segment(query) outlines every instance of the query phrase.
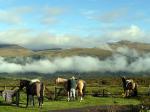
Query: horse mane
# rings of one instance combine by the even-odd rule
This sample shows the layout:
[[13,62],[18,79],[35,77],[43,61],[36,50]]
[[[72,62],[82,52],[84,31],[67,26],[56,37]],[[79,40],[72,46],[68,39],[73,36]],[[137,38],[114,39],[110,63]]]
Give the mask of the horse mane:
[[30,84],[36,83],[40,83],[41,81],[38,79],[32,79],[31,81],[30,79]]

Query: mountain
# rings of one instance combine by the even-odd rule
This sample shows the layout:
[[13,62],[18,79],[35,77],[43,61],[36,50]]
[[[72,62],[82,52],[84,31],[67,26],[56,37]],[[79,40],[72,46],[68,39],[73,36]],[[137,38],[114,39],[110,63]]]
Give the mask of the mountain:
[[109,43],[109,45],[112,49],[116,49],[120,47],[127,47],[133,49],[135,49],[137,51],[146,53],[144,52],[150,52],[150,44],[146,43],[134,42],[123,40],[118,42],[113,43]]
[[88,56],[97,57],[104,58],[109,56],[113,53],[111,51],[98,48],[73,48],[71,49],[66,49],[54,51],[52,50],[45,50],[36,52],[36,54],[41,55],[43,55],[47,57],[60,57],[75,56],[75,55],[82,56]]
[[32,54],[34,52],[31,50],[15,44],[0,44],[0,56],[5,56],[3,57],[7,56],[5,57],[9,56],[7,57],[16,56],[27,56]]
[[36,54],[41,55],[47,56],[48,57],[58,57],[56,56],[62,57],[78,55],[81,56],[87,56],[98,57],[102,59],[110,56],[119,48],[121,47],[126,48],[133,49],[140,53],[149,53],[150,51],[150,44],[145,43],[141,43],[128,41],[122,40],[124,41],[121,41],[113,43],[106,43],[107,47],[106,49],[104,44],[104,47],[102,44],[99,48],[95,47],[97,48],[75,48],[67,49],[51,50],[41,50],[36,52]]
[[144,43],[135,42],[127,41],[124,40],[122,41],[111,43],[107,43],[107,45],[109,48],[110,49],[105,48],[104,49],[102,44],[101,46],[103,47],[95,48],[73,48],[67,49],[55,48],[51,49],[35,50],[28,49],[18,45],[14,44],[0,44],[0,56],[9,57],[14,56],[12,57],[19,56],[33,56],[38,57],[36,56],[43,57],[60,57],[73,56],[77,55],[82,56],[87,56],[98,57],[102,59],[107,57],[111,56],[116,49],[120,47],[122,47],[126,48],[126,47],[130,49],[134,49],[140,53],[149,53],[150,51],[150,44]]
[[[99,48],[72,48],[66,49],[56,48],[50,49],[36,50],[36,51],[28,49],[18,45],[12,44],[0,44],[0,57],[1,64],[2,66],[0,70],[0,76],[13,76],[20,77],[18,76],[29,77],[36,76],[44,77],[57,75],[64,74],[62,75],[71,74],[72,76],[72,71],[70,71],[70,69],[72,70],[72,66],[75,68],[73,69],[78,71],[77,72],[90,70],[89,71],[89,72],[84,74],[91,76],[102,74],[105,75],[105,74],[116,75],[124,74],[133,75],[141,75],[141,74],[146,76],[150,74],[149,69],[149,57],[150,49],[150,44],[134,42],[126,41],[118,41],[120,42],[111,43],[107,43],[106,46],[101,44]],[[61,66],[66,66],[65,64],[69,62],[72,65],[64,68]],[[72,57],[70,56],[78,56],[76,55],[81,56],[83,57]],[[67,61],[66,58],[61,58],[62,57],[69,57]],[[134,49],[138,52],[134,52],[134,50],[130,50],[130,49]],[[84,56],[91,56],[90,58],[88,57],[85,58]],[[123,49],[117,49],[121,47],[123,47]],[[84,62],[87,63],[84,67]],[[99,67],[101,71],[97,70]],[[99,59],[101,60],[97,60],[97,56]],[[81,65],[82,61],[83,59],[83,65],[82,63]],[[56,58],[56,57],[60,57],[60,58]],[[142,53],[142,55],[139,54]],[[44,76],[42,75],[45,74]],[[54,75],[49,75],[52,74]]]

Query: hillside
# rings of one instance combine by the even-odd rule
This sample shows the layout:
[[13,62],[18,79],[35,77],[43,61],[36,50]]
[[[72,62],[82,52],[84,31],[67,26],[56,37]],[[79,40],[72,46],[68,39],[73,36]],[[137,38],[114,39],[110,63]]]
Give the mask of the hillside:
[[113,53],[111,51],[98,48],[74,48],[70,49],[58,50],[54,51],[48,50],[44,51],[46,50],[36,52],[36,54],[41,55],[43,55],[47,57],[60,57],[75,56],[75,55],[82,56],[88,56],[97,57],[104,58],[109,56]]
[[15,44],[0,44],[0,56],[2,56],[6,57],[4,56],[8,57],[12,57],[13,55],[13,57],[18,56],[28,56],[32,54],[34,52],[31,50]]
[[[57,50],[41,50],[36,52],[35,54],[40,55],[46,56],[49,57],[55,57],[59,56],[61,57],[72,56],[76,55],[83,56],[88,56],[86,55],[90,56],[95,57],[95,56],[100,58],[103,59],[112,55],[112,53],[116,51],[118,47],[119,48],[121,47],[125,48],[134,49],[138,52],[141,53],[146,53],[150,52],[150,44],[142,43],[133,42],[127,41],[118,41],[120,42],[110,43],[106,44],[111,48],[109,49],[103,49],[103,47],[101,48],[77,48]],[[113,50],[110,50],[111,49]]]
[[133,42],[122,40],[124,41],[120,41],[115,43],[110,43],[109,46],[113,49],[117,49],[119,47],[127,47],[133,49],[135,49],[137,51],[146,53],[144,52],[150,52],[150,44],[146,43],[143,43]]
[[[48,49],[38,50],[34,51],[23,47],[18,45],[12,44],[0,44],[0,56],[7,57],[24,56],[30,56],[49,57],[62,57],[78,55],[81,56],[87,56],[98,57],[102,59],[108,57],[112,55],[112,54],[116,49],[120,47],[124,47],[134,49],[140,53],[146,53],[150,52],[150,44],[142,43],[133,42],[127,41],[118,41],[120,42],[110,43],[106,44],[110,47],[110,49],[96,48],[79,48],[61,49],[62,48],[56,49]],[[111,49],[113,50],[110,50]]]

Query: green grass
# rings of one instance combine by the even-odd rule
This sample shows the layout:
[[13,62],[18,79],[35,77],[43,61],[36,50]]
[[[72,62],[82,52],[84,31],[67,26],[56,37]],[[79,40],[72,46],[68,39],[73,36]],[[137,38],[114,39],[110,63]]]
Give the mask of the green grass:
[[[65,101],[50,101],[46,100],[44,103],[44,104],[42,109],[39,109],[43,112],[50,110],[58,110],[74,108],[86,107],[91,106],[108,105],[136,105],[140,104],[140,101],[136,99],[117,98],[107,97],[98,97],[86,96],[84,100],[82,102],[76,101],[74,101],[68,102],[64,100]],[[0,112],[38,112],[39,110],[38,106],[37,103],[37,99],[36,101],[36,105],[37,106],[33,107],[31,105],[27,108],[25,108],[25,102],[26,104],[25,100],[21,100],[21,102],[20,107],[17,107],[9,105],[0,105]]]
[[[65,96],[63,101],[50,101],[46,99],[44,100],[44,104],[42,109],[40,110],[43,112],[50,110],[58,110],[74,108],[78,108],[92,106],[110,105],[137,105],[141,103],[142,101],[146,101],[138,98],[137,99],[129,98],[120,98],[122,97],[121,94],[123,93],[123,91],[122,87],[118,86],[103,85],[105,86],[97,87],[93,87],[87,86],[86,92],[87,90],[89,94],[90,93],[93,93],[91,92],[100,90],[104,89],[107,89],[109,92],[114,93],[119,93],[120,95],[118,96],[115,97],[117,98],[107,97],[98,97],[86,96],[84,101],[82,102],[76,101],[72,102],[68,102],[67,103],[66,98]],[[20,103],[21,103],[19,107],[17,107],[13,105],[7,105],[2,98],[1,96],[0,99],[0,112],[38,112],[39,110],[37,102],[37,98],[35,96],[36,101],[36,105],[37,106],[33,107],[31,105],[27,108],[25,108],[26,104],[26,96],[24,92],[21,92],[20,95]],[[139,86],[138,90],[140,93],[145,92],[147,92],[148,88],[149,87]],[[50,91],[54,92],[54,85],[48,85],[47,87]],[[0,84],[2,85],[9,84],[9,81],[7,80],[2,80]],[[12,82],[11,81],[11,85],[17,85],[18,83],[15,79],[12,84]],[[1,87],[0,90],[2,90],[5,88]],[[12,89],[8,87],[7,87],[7,89]]]

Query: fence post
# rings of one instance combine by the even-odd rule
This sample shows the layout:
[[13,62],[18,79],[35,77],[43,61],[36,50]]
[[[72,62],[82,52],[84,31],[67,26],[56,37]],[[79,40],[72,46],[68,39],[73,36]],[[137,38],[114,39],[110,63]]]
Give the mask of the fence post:
[[54,98],[54,100],[56,100],[57,88],[55,86]]
[[4,90],[6,90],[6,84],[4,87]]
[[103,96],[104,98],[105,94],[104,92],[105,92],[103,88]]
[[18,90],[17,89],[16,96],[16,105],[19,106],[20,95],[20,91]]

